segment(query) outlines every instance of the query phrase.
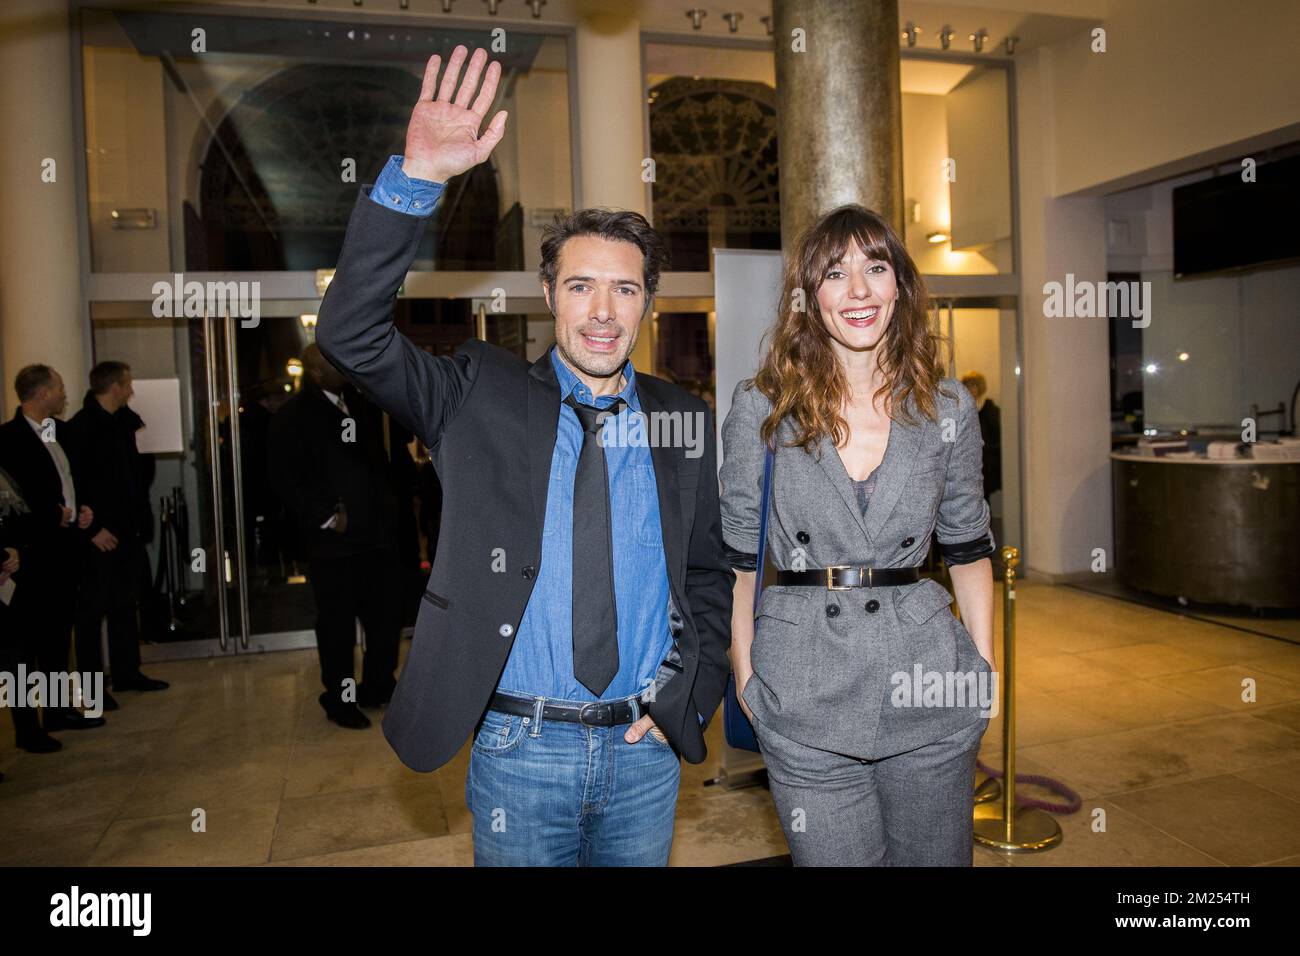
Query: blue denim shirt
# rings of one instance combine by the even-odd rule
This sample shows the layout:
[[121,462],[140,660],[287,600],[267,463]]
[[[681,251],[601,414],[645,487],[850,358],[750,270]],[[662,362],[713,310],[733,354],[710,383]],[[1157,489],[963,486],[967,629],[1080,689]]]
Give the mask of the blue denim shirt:
[[447,184],[409,178],[402,169],[404,158],[401,154],[390,156],[370,192],[370,199],[386,207],[422,218],[432,215],[435,204]]
[[[584,435],[575,411],[561,402],[572,391],[579,402],[603,409],[620,397],[628,404],[617,418],[641,412],[631,361],[625,365],[626,386],[618,395],[595,398],[551,348],[550,355],[560,387],[556,445],[553,452],[538,576],[497,689],[527,696],[540,696],[585,702],[598,699],[574,677],[572,654],[572,564],[573,478]],[[633,696],[650,685],[673,644],[668,623],[669,586],[662,537],[656,479],[649,447],[610,443],[605,446],[610,488],[619,669],[601,699],[612,700]],[[403,155],[390,157],[370,193],[371,201],[410,215],[429,217],[445,185],[411,178],[402,171]],[[618,419],[610,418],[606,427],[615,429]]]
[[[669,591],[654,470],[648,446],[617,446],[611,442],[604,449],[608,467],[619,668],[601,699],[610,700],[633,696],[649,686],[672,645],[668,619]],[[584,433],[575,410],[560,403],[555,447],[552,456],[539,573],[499,683],[499,689],[519,694],[585,701],[599,699],[575,679],[573,668],[572,591],[574,561],[581,569],[583,557],[572,552],[574,477]],[[580,403],[604,409],[621,397],[627,404],[618,417],[641,411],[632,364],[625,364],[626,386],[618,395],[595,397],[551,348],[550,357],[559,381],[561,401],[572,392]],[[617,426],[613,417],[605,421],[609,430]]]

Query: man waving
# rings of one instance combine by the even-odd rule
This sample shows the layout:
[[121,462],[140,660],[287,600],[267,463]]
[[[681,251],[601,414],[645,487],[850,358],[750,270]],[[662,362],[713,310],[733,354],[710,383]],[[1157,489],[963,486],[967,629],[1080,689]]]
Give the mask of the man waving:
[[[450,356],[430,356],[394,328],[392,306],[446,180],[486,161],[505,131],[504,111],[483,127],[501,72],[484,51],[455,48],[438,83],[440,56],[430,58],[401,156],[391,158],[373,187],[362,189],[317,323],[318,344],[332,363],[430,447],[443,487],[442,533],[410,654],[383,721],[384,734],[405,764],[423,772],[442,766],[474,735],[465,796],[474,818],[474,858],[479,865],[664,865],[669,857],[681,759],[698,764],[706,755],[702,728],[717,709],[727,679],[732,577],[721,540],[714,431],[708,406],[675,386],[634,369],[629,360],[667,258],[664,241],[640,214],[586,209],[549,228],[541,248],[540,285],[555,319],[555,345],[533,365],[482,341],[469,341]],[[656,421],[696,422],[674,434],[701,436],[702,449],[677,441],[610,440],[610,436],[644,435]]]

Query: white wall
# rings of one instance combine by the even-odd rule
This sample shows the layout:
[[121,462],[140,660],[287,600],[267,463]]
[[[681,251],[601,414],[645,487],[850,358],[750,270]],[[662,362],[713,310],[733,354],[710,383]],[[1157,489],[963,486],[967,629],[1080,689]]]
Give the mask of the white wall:
[[1007,122],[1007,74],[994,68],[973,71],[948,94],[946,103],[949,149],[956,166],[956,176],[950,187],[952,211],[952,246],[956,249],[989,250],[988,255],[995,260],[1008,252],[1011,235],[1010,166],[1009,132]]
[[1218,0],[1117,0],[1105,18],[1107,53],[1092,53],[1087,30],[1051,47],[1057,66],[1050,79],[1050,93],[1061,122],[1049,147],[1054,161],[1053,185],[1056,195],[1090,189],[1101,193],[1151,180],[1148,171],[1169,165],[1164,175],[1187,170],[1185,159],[1291,127],[1277,135],[1277,143],[1296,139],[1300,117],[1300,57],[1295,54],[1300,29],[1300,5],[1293,0],[1248,0],[1231,4]]
[[1045,579],[1088,569],[1094,547],[1112,551],[1109,463],[1108,331],[1105,319],[1048,319],[1044,314],[1044,285],[1073,273],[1076,281],[1104,281],[1106,273],[1104,205],[1100,199],[1055,197],[1057,126],[1074,122],[1054,101],[1058,66],[1055,50],[1048,46],[1017,56],[1017,121],[1019,132],[1018,172],[1019,176],[1024,415],[1021,434],[1024,448],[1026,524],[1023,552],[1028,573]]

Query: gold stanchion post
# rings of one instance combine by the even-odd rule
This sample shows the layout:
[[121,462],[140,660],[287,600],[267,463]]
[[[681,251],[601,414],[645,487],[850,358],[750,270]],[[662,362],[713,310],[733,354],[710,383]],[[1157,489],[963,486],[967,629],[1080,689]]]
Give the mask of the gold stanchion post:
[[1015,703],[1014,682],[1015,654],[1015,568],[1019,561],[1018,548],[1008,546],[1003,548],[1001,554],[1004,564],[1003,608],[1004,612],[1004,644],[1001,676],[1002,694],[1004,772],[1001,801],[985,797],[983,802],[977,802],[974,811],[974,839],[980,844],[1008,852],[1029,852],[1049,849],[1062,841],[1062,831],[1053,816],[1037,808],[1015,807]]

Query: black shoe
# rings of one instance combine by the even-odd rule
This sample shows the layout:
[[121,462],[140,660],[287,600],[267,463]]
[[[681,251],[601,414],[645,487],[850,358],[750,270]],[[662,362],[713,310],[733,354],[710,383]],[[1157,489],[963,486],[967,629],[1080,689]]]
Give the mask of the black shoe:
[[62,743],[43,731],[39,731],[16,742],[16,746],[31,753],[51,753],[62,749]]
[[388,688],[385,692],[377,693],[371,690],[368,686],[363,684],[357,691],[357,705],[366,708],[377,708],[390,702],[393,694],[393,688]]
[[44,715],[43,723],[45,732],[54,732],[66,730],[81,730],[97,728],[106,725],[106,720],[102,717],[87,717],[74,710],[47,710]]
[[356,704],[329,700],[327,693],[322,693],[319,699],[321,706],[325,709],[327,718],[342,727],[350,729],[366,729],[371,725],[371,721],[361,711]]
[[170,686],[168,682],[149,678],[142,674],[138,673],[133,677],[122,683],[114,681],[112,685],[112,690],[117,692],[128,691],[158,691],[165,690]]

